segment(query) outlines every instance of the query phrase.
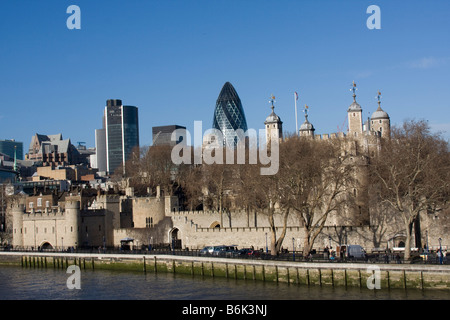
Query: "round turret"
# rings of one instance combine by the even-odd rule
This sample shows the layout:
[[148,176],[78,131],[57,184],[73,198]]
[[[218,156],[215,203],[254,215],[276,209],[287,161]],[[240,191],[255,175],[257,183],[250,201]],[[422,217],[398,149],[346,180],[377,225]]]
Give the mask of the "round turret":
[[67,200],[65,203],[65,219],[66,233],[64,237],[64,241],[63,243],[65,247],[71,246],[78,247],[79,234],[78,229],[80,221],[80,200]]
[[12,207],[11,209],[12,217],[13,239],[13,244],[12,242],[13,247],[19,247],[23,246],[23,216],[25,212],[25,207],[23,204],[19,204],[15,203]]
[[376,111],[372,114],[370,121],[370,126],[372,131],[379,132],[382,138],[383,137],[389,137],[390,135],[390,118],[388,114],[381,108],[381,94],[378,90],[378,107]]

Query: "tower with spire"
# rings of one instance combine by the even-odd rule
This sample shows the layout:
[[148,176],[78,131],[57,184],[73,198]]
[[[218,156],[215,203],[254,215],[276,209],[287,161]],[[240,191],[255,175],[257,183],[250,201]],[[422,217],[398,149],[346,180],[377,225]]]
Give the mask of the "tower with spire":
[[349,107],[347,111],[348,113],[348,128],[349,126],[348,132],[349,136],[357,138],[361,136],[363,131],[362,126],[362,109],[360,105],[356,102],[356,93],[357,87],[355,82],[353,80],[352,89],[350,89],[353,93],[353,102]]
[[388,114],[381,108],[381,93],[382,92],[378,91],[377,100],[378,98],[378,106],[377,110],[373,113],[371,117],[370,122],[371,131],[379,132],[379,133],[382,138],[386,138],[390,137],[390,118]]
[[272,95],[269,101],[271,103],[271,107],[272,111],[271,113],[266,119],[264,123],[265,125],[266,137],[266,141],[267,145],[270,145],[270,140],[275,139],[279,141],[283,139],[282,126],[282,122],[279,116],[275,114],[274,110],[275,106],[274,108],[275,97]]
[[314,138],[314,133],[315,129],[313,125],[308,121],[308,110],[309,108],[306,104],[304,110],[305,116],[305,120],[303,124],[301,125],[298,133],[300,137],[305,137]]

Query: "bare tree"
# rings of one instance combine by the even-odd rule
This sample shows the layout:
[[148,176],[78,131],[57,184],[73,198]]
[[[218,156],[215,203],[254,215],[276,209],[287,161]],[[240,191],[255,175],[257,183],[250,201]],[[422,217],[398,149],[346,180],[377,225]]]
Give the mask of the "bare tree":
[[284,152],[281,150],[280,168],[282,180],[280,192],[281,205],[285,210],[289,208],[302,219],[305,234],[303,248],[304,254],[308,254],[311,250],[317,237],[322,231],[330,214],[343,208],[344,203],[349,205],[349,196],[348,189],[352,187],[354,182],[353,175],[353,164],[350,160],[350,155],[345,152],[340,140],[325,141],[293,137],[283,143]]
[[401,217],[403,221],[406,235],[404,259],[409,259],[411,254],[411,243],[414,224],[418,217],[420,212],[430,210],[430,208],[441,208],[447,204],[450,179],[450,161],[448,143],[437,134],[432,134],[428,125],[425,121],[407,121],[400,127],[394,127],[391,131],[391,139],[383,141],[382,149],[379,154],[371,163],[371,170],[372,180],[380,182],[379,195],[382,201],[390,205]]

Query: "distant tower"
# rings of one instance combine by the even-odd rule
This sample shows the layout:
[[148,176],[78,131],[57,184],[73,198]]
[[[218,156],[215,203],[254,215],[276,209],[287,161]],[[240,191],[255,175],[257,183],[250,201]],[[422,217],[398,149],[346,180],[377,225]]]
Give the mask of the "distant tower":
[[360,105],[356,102],[356,84],[353,80],[353,86],[351,90],[352,92],[353,90],[353,102],[348,109],[348,120],[349,128],[348,132],[349,136],[354,137],[360,137],[362,134],[362,109]]
[[[103,125],[104,131],[100,130],[96,131],[96,141],[98,150],[97,161],[103,169],[106,164],[106,171],[111,174],[120,167],[124,173],[125,168],[124,164],[130,155],[135,147],[139,147],[139,136],[138,113],[138,108],[134,106],[128,106],[122,105],[122,101],[117,99],[109,99],[104,110]],[[100,154],[100,152],[106,152],[106,154]]]
[[309,107],[306,104],[305,107],[304,111],[305,115],[305,119],[304,123],[300,126],[299,132],[299,136],[302,137],[309,137],[314,138],[314,133],[315,129],[313,125],[308,121],[308,115],[307,111]]
[[216,106],[214,112],[213,123],[212,128],[222,132],[224,140],[224,145],[227,145],[231,147],[236,146],[239,138],[235,131],[240,129],[245,133],[248,129],[244,110],[240,99],[235,89],[230,82],[226,82],[222,88],[218,98],[216,102]]
[[266,140],[267,146],[269,146],[272,139],[278,139],[278,141],[282,140],[283,139],[282,128],[282,123],[283,123],[278,115],[276,115],[274,111],[274,107],[275,97],[272,95],[270,100],[269,101],[271,104],[272,113],[267,117],[264,123],[265,124],[266,136]]
[[390,118],[388,114],[381,108],[381,94],[378,90],[378,96],[377,94],[378,102],[378,107],[376,111],[372,114],[370,125],[372,131],[380,132],[382,138],[389,138],[390,136]]

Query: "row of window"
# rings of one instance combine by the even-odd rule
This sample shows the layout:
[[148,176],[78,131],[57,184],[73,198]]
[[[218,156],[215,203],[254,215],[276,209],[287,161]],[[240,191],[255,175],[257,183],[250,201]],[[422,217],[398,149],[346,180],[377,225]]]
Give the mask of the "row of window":
[[[54,234],[55,232],[55,228],[56,227],[52,226],[52,232],[50,233]],[[35,233],[37,234],[39,231],[38,227],[35,227]],[[24,230],[24,234],[28,233],[27,232],[27,228],[25,226]],[[47,233],[47,229],[48,228],[44,227],[44,233]],[[98,231],[101,231],[101,225],[98,226]],[[70,230],[70,232],[73,232],[73,228],[71,225]],[[85,229],[86,232],[88,232],[88,226],[86,226]],[[15,235],[17,232],[17,231],[15,228],[14,231]],[[20,230],[20,233],[22,233],[22,227]],[[78,227],[78,231],[80,231],[80,227]],[[153,220],[151,223],[153,227]],[[66,229],[65,232],[67,231]]]
[[[42,207],[42,198],[38,198],[37,201],[37,207]],[[45,207],[48,208],[50,207],[50,201],[45,201]],[[34,208],[34,202],[29,202],[29,209]]]

